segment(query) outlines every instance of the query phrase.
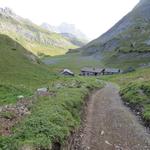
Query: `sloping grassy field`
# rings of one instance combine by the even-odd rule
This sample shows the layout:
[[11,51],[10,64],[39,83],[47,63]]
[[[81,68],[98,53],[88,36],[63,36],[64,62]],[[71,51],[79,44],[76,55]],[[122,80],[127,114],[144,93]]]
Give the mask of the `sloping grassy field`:
[[38,87],[43,85],[50,81],[50,80],[54,78],[54,77],[50,72],[48,68],[40,62],[37,57],[30,53],[23,47],[15,41],[10,38],[9,37],[4,35],[0,35],[0,104],[7,103],[15,102],[16,97],[19,95],[30,95],[34,89],[35,90]]

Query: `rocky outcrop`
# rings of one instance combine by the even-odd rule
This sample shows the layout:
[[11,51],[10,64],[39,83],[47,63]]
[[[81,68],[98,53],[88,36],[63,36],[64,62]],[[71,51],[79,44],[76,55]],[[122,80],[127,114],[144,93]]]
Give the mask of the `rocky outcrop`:
[[68,33],[74,35],[76,38],[84,40],[88,40],[88,39],[85,34],[80,31],[80,30],[76,28],[74,24],[62,23],[62,24],[58,26],[58,29],[60,33]]
[[40,26],[43,28],[51,32],[54,32],[59,33],[59,32],[58,28],[47,23],[44,23]]
[[61,33],[61,35],[68,39],[70,42],[79,47],[84,46],[86,43],[87,42],[80,39],[77,38],[77,37],[70,33]]
[[69,40],[70,40],[70,42],[80,47],[84,45],[89,41],[86,35],[80,31],[80,30],[76,28],[74,24],[62,23],[61,25],[57,26],[52,26],[47,23],[43,23],[41,26],[41,27],[50,31],[50,32],[54,32],[59,33],[63,36]]

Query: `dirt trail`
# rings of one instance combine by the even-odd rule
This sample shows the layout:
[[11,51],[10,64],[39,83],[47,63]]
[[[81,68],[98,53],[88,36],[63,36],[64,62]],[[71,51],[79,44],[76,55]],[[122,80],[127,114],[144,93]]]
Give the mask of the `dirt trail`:
[[138,122],[137,118],[129,109],[124,106],[119,95],[117,87],[111,84],[107,84],[106,87],[98,91],[94,94],[92,96],[87,108],[87,112],[86,121],[82,132],[84,132],[79,135],[81,138],[80,143],[78,143],[78,146],[74,146],[77,148],[72,148],[72,150],[74,149],[79,150],[150,150],[150,135],[147,133],[145,128]]

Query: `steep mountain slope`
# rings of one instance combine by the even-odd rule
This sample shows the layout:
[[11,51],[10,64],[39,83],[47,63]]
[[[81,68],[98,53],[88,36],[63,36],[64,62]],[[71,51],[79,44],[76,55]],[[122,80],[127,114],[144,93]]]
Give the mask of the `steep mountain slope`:
[[58,26],[52,26],[47,23],[44,23],[40,26],[43,28],[50,31],[50,32],[54,32],[59,33],[63,36],[67,38],[71,42],[74,44],[78,46],[82,46],[86,44],[89,40],[88,40],[87,36],[78,29],[74,26],[76,25],[65,23],[63,23],[57,27]]
[[113,57],[118,57],[122,56],[121,59],[128,59],[128,57],[130,57],[134,59],[134,56],[137,57],[141,56],[150,58],[150,54],[145,54],[150,52],[150,17],[150,1],[148,0],[141,0],[137,6],[114,26],[108,31],[97,39],[87,44],[87,45],[80,49],[80,50],[83,54],[90,55],[98,55],[108,60],[112,58]]
[[69,41],[65,38],[59,34],[50,32],[34,24],[28,20],[20,17],[18,16],[14,13],[8,8],[4,8],[6,9],[1,8],[0,11],[0,33],[5,34],[17,41],[27,49],[37,55],[54,55],[65,54],[68,50],[70,48],[75,48],[76,46],[74,45]]

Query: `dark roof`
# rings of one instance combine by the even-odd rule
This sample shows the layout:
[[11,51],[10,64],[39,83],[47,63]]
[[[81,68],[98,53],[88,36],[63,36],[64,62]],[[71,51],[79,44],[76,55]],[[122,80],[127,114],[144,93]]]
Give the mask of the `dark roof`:
[[121,69],[110,68],[106,68],[105,71],[106,72],[118,73],[120,70]]
[[82,69],[81,68],[81,72],[89,72],[96,73],[100,73],[105,69],[97,68],[90,68],[86,67]]

